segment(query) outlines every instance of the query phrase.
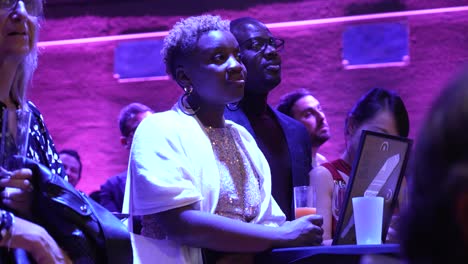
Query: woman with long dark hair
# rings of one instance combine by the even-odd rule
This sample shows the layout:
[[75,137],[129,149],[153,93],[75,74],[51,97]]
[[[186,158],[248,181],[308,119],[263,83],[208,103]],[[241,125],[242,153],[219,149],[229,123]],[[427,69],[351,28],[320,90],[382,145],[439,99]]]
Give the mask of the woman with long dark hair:
[[333,237],[336,221],[332,214],[332,198],[334,185],[346,185],[349,179],[351,172],[351,167],[355,158],[358,148],[362,130],[367,130],[399,136],[403,137],[407,137],[409,133],[409,120],[406,108],[401,98],[396,92],[375,87],[362,96],[349,112],[346,118],[345,125],[345,150],[340,159],[325,163],[320,166],[313,169],[310,173],[310,183],[317,191],[317,212],[323,216],[324,222],[323,226],[324,232],[324,239],[330,243]]

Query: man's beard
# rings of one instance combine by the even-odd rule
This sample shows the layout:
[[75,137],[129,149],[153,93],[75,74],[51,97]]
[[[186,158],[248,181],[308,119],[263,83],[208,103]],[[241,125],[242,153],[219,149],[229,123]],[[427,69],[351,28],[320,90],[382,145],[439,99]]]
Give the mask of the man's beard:
[[325,134],[317,135],[311,138],[312,142],[312,146],[315,147],[319,147],[325,143],[325,142],[329,140],[330,136],[330,134],[328,133],[323,133]]

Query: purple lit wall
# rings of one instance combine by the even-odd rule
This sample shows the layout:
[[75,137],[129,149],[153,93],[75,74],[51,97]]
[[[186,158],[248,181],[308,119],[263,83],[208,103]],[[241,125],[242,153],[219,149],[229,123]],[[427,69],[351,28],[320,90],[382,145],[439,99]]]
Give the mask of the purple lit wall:
[[[411,125],[410,137],[415,138],[422,120],[432,101],[442,88],[444,84],[468,59],[468,11],[386,19],[382,21],[406,21],[410,30],[410,65],[402,67],[344,70],[341,64],[341,35],[347,23],[334,23],[272,30],[274,34],[286,40],[286,48],[283,53],[283,81],[271,94],[269,100],[272,105],[276,105],[281,95],[293,89],[301,87],[309,88],[321,102],[331,127],[332,138],[320,151],[330,159],[338,157],[343,148],[343,130],[345,114],[359,97],[370,88],[377,86],[396,90],[401,94],[409,110]],[[117,41],[108,42],[45,47],[41,50],[39,67],[29,96],[41,110],[58,149],[67,148],[77,149],[83,160],[83,179],[77,187],[86,192],[94,191],[109,177],[125,169],[128,157],[126,150],[120,145],[117,118],[120,108],[131,102],[137,101],[148,105],[158,111],[166,110],[174,104],[182,91],[172,80],[126,83],[119,83],[113,76],[114,51]],[[468,5],[468,1],[424,0],[400,1],[351,1],[347,0],[281,1],[248,1],[252,4],[243,4],[202,1],[194,7],[191,1],[174,0],[169,4],[154,4],[149,1],[123,2],[118,6],[108,1],[100,1],[92,8],[82,4],[56,4],[51,0],[46,10],[47,17],[41,32],[41,41],[83,38],[168,30],[179,18],[208,12],[232,19],[242,16],[253,16],[266,23],[339,17],[383,12],[417,10]],[[352,24],[374,22],[365,21]]]

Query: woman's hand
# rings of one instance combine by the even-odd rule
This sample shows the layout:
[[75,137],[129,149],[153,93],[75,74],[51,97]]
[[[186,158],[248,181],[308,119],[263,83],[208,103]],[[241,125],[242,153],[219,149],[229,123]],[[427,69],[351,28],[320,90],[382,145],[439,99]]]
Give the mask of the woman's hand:
[[9,208],[14,210],[21,216],[25,218],[30,218],[31,214],[32,195],[33,187],[31,181],[32,175],[32,171],[25,168],[9,172],[0,167],[2,177],[0,180],[0,187],[4,188],[0,195],[2,199],[2,203]]
[[319,215],[307,215],[293,221],[287,222],[280,227],[284,229],[286,234],[284,242],[279,246],[284,247],[314,246],[322,245],[323,237],[323,230],[321,227],[323,223],[323,218]]
[[23,219],[19,217],[15,217],[14,223],[11,230],[11,237],[3,239],[2,244],[3,247],[18,248],[25,249],[33,258],[38,264],[62,263],[67,264],[72,263],[64,251],[62,251],[53,238],[48,233],[45,229],[38,225]]

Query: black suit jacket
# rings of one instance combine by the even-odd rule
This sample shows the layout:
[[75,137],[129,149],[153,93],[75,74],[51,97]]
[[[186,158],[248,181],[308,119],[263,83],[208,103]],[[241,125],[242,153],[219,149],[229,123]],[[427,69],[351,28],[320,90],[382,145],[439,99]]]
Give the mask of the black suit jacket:
[[122,211],[123,202],[127,175],[127,170],[121,173],[110,178],[101,186],[100,191],[100,204],[107,209],[112,212],[116,212],[121,213]]
[[[282,129],[285,136],[288,147],[290,158],[292,181],[293,186],[298,186],[309,185],[309,173],[311,169],[311,144],[309,135],[304,125],[296,120],[280,112],[275,110],[270,107],[270,109],[274,114]],[[241,108],[236,111],[225,110],[225,118],[245,127],[252,135],[256,141],[258,141],[248,118],[242,110]],[[293,204],[291,204],[291,212],[294,212],[293,208]],[[273,181],[272,184],[276,184]]]

